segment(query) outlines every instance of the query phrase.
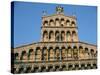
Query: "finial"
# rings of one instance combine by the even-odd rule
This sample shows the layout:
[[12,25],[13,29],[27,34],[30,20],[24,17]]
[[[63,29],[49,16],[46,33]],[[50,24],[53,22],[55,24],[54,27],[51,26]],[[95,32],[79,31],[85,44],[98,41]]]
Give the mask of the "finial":
[[57,6],[56,9],[56,13],[58,14],[62,14],[64,12],[63,7],[59,6]]

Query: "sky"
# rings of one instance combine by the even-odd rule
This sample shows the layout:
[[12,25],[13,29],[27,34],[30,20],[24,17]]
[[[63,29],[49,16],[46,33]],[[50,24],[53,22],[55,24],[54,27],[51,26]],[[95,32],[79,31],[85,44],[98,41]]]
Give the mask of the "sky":
[[56,13],[56,9],[55,11],[56,6],[60,6],[59,5],[64,8],[64,14],[67,16],[71,16],[75,15],[77,19],[78,33],[79,40],[85,42],[93,44],[97,44],[97,7],[95,6],[84,6],[76,5],[60,4],[53,4],[41,3],[25,2],[14,2],[14,7],[11,8],[14,8],[14,22],[13,27],[14,25],[14,42],[13,40],[14,44],[14,47],[17,47],[23,45],[32,43],[37,42],[39,42],[41,38],[41,31],[42,21],[43,11],[46,11],[47,13],[47,15],[51,15]]

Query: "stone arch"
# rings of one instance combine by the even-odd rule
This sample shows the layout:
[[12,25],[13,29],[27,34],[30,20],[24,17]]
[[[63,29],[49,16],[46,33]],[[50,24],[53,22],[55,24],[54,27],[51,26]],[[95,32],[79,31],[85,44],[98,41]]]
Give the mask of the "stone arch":
[[77,62],[74,66],[75,71],[76,70],[77,70],[81,69],[79,68],[79,64]]
[[63,31],[61,31],[61,41],[65,41],[65,32]]
[[26,70],[25,73],[31,73],[32,71],[30,66],[28,66],[27,68],[26,66]]
[[61,18],[61,26],[64,26],[64,22],[65,22],[64,18]]
[[81,46],[79,46],[79,53],[83,53],[83,47]]
[[43,47],[42,52],[42,60],[47,61],[48,59],[48,52],[47,47]]
[[60,22],[59,18],[56,18],[55,20],[56,26],[60,26]]
[[68,70],[73,70],[73,64],[68,64]]
[[86,46],[85,51],[87,54],[89,51],[89,50]]
[[60,70],[60,65],[56,64],[55,66],[55,70],[58,71]]
[[53,47],[50,47],[49,50],[49,59],[50,61],[54,60],[54,52]]
[[85,53],[84,54],[86,59],[88,59],[90,54],[89,55],[89,50],[86,46],[85,51]]
[[69,26],[70,26],[70,20],[66,20],[66,25]]
[[77,36],[77,35],[76,31],[72,31],[72,41],[78,41]]
[[69,31],[67,31],[66,36],[68,42],[72,41],[71,40],[71,32]]
[[87,64],[87,69],[91,69],[92,68],[90,63]]
[[37,66],[34,66],[34,68],[33,72],[38,72],[39,70],[39,66],[35,65]]
[[34,50],[33,49],[29,49],[28,56],[29,60],[33,60],[34,58]]
[[48,71],[53,71],[53,65],[48,65]]
[[55,50],[55,56],[56,60],[58,60],[59,62],[60,58],[60,51],[59,47],[56,47]]
[[82,46],[79,46],[79,55],[80,59],[84,59],[84,50]]
[[95,63],[93,63],[93,69],[96,69],[97,68],[97,64]]
[[60,48],[62,49],[61,52],[62,60],[66,60],[66,48],[64,47]]
[[73,55],[74,59],[78,59],[78,50],[77,46],[74,46],[73,49]]
[[71,24],[73,26],[75,26],[75,21],[72,21]]
[[90,49],[91,58],[92,57],[94,57],[94,49]]
[[50,41],[54,41],[54,33],[55,32],[51,31],[49,33],[49,39]]
[[82,63],[80,69],[85,69],[85,65],[86,64]]
[[27,55],[26,51],[22,51],[21,56],[21,60],[27,60]]
[[42,65],[41,68],[41,72],[46,72],[46,66]]
[[49,21],[50,25],[50,26],[54,26],[55,24],[53,19],[52,19]]
[[62,66],[62,70],[66,70],[66,65],[64,63]]
[[48,20],[44,21],[43,26],[48,26],[48,21],[46,21]]
[[57,42],[60,41],[60,35],[59,31],[56,31],[55,34],[55,39]]
[[67,56],[68,58],[72,58],[72,52],[73,52],[71,47],[69,46],[67,49]]
[[40,47],[36,47],[35,56],[35,60],[37,61],[41,61],[42,57],[41,59],[42,53]]
[[45,30],[43,33],[43,39],[44,41],[48,41],[48,32]]

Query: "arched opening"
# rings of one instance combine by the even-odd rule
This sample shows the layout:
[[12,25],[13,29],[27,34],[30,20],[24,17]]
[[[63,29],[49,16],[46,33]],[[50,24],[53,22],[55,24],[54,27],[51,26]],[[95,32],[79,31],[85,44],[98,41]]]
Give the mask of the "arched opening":
[[54,60],[54,52],[53,47],[50,47],[49,52],[49,60],[52,61]]
[[78,50],[76,46],[74,46],[73,49],[73,56],[76,61],[78,58]]
[[75,22],[73,20],[71,23],[72,26],[75,26]]
[[87,65],[87,69],[91,69],[91,67],[92,69],[91,64],[88,63]]
[[79,69],[83,69],[81,70],[85,69],[85,64],[81,64],[81,68]]
[[21,60],[26,60],[28,56],[27,55],[26,51],[22,51],[21,56]]
[[73,70],[73,65],[71,64],[68,65],[68,70]]
[[67,41],[70,42],[71,42],[71,35],[70,31],[67,31],[66,37],[67,35]]
[[61,31],[61,41],[65,41],[65,32],[63,31]]
[[96,69],[97,68],[97,64],[95,62],[93,65],[93,69]]
[[76,31],[72,31],[72,41],[75,41],[73,42],[78,41],[77,36],[77,35]]
[[36,66],[35,65],[33,73],[34,72],[38,72],[39,68],[40,67]]
[[30,49],[28,53],[29,60],[33,60],[34,58],[34,50],[32,49]]
[[43,41],[48,41],[48,33],[49,32],[45,31],[43,33]]
[[48,67],[48,71],[53,71],[53,66],[51,65],[49,66]]
[[79,70],[79,64],[75,64],[75,70]]
[[62,65],[62,70],[66,70],[66,65]]
[[70,26],[70,20],[67,20],[66,23],[67,26]]
[[59,65],[56,65],[55,68],[56,71],[59,71],[60,67]]
[[79,53],[83,53],[83,47],[81,46],[79,46]]
[[27,67],[25,73],[31,73],[31,67]]
[[88,48],[85,48],[85,58],[88,59],[90,54],[89,55],[89,51]]
[[46,72],[46,67],[44,66],[41,67],[41,72]]
[[14,55],[14,60],[19,60],[19,55],[20,54],[16,53]]
[[87,47],[86,49],[85,47],[85,53],[88,53],[89,52]]
[[50,41],[54,41],[54,33],[55,32],[51,31],[49,33],[49,39]]
[[60,26],[60,22],[58,18],[55,19],[56,26]]
[[79,46],[79,55],[80,59],[84,59],[84,50],[82,46]]
[[60,35],[59,31],[56,31],[55,35],[55,39],[58,43],[60,40]]
[[61,26],[64,26],[64,18],[61,18]]
[[62,60],[66,60],[66,51],[65,47],[62,47],[62,52],[61,50],[62,55],[61,53],[62,57]]
[[55,50],[55,57],[58,62],[60,59],[60,52],[59,47],[56,47]]
[[40,56],[42,56],[40,47],[38,47],[36,48],[35,57],[36,62],[37,61],[41,61],[42,57]]
[[48,21],[44,21],[43,25],[46,26],[48,26]]
[[54,26],[54,20],[51,19],[50,22],[50,26]]
[[48,59],[48,51],[46,47],[43,47],[43,48],[42,52],[43,50],[42,55],[42,60],[47,61]]
[[67,58],[72,58],[72,52],[73,52],[71,48],[72,47],[68,47],[67,52]]
[[90,50],[91,56],[92,57],[94,57],[94,49],[92,49]]

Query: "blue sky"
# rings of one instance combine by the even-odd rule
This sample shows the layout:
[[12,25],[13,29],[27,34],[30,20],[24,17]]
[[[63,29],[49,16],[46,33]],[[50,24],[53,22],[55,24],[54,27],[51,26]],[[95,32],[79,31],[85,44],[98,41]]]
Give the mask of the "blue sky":
[[42,18],[41,18],[43,15],[43,11],[47,11],[47,15],[51,15],[56,13],[55,8],[59,5],[63,7],[64,9],[64,11],[65,15],[69,15],[70,16],[75,15],[77,18],[78,34],[80,42],[81,41],[87,42],[92,44],[96,44],[97,42],[97,7],[95,6],[84,6],[76,5],[72,5],[52,4],[38,3],[28,2],[14,2],[14,47],[26,44],[29,44],[35,42],[39,42],[40,40],[41,34]]

